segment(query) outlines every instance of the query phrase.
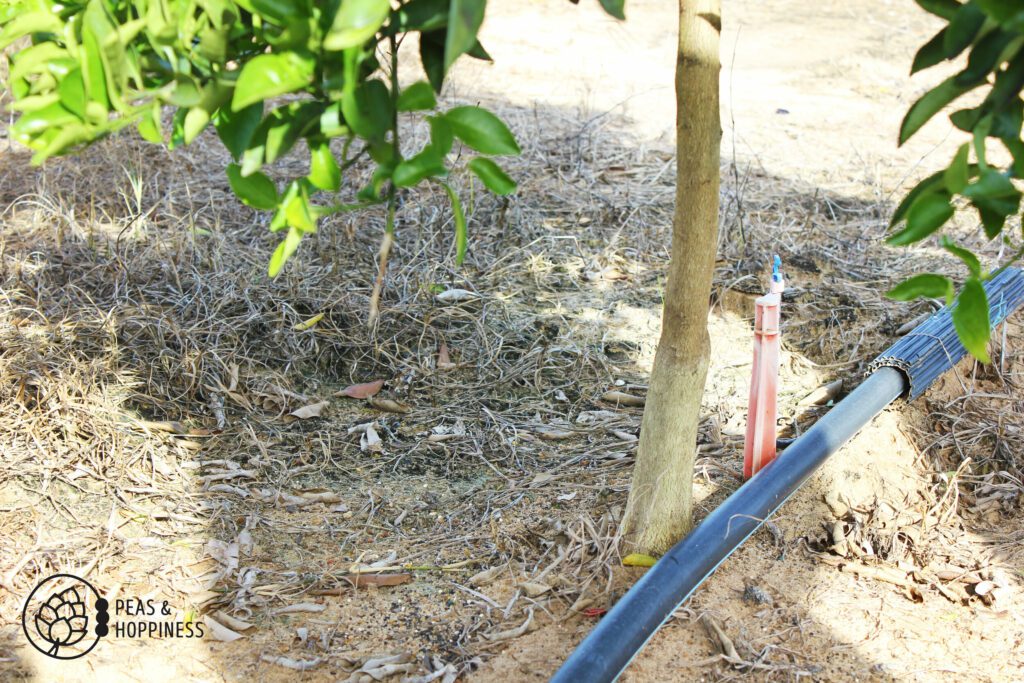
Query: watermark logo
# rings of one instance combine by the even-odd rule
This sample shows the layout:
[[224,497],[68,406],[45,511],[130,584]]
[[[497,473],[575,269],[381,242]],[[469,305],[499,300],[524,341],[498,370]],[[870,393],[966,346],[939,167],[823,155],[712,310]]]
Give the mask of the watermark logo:
[[[175,612],[167,601],[125,596],[115,599],[112,605],[90,583],[75,575],[60,573],[44,579],[29,594],[22,612],[22,624],[25,635],[36,650],[51,658],[66,660],[76,659],[90,652],[102,638],[117,639],[202,638],[205,632],[203,622],[194,620],[195,612],[189,612],[184,619],[175,619]],[[111,622],[111,612],[116,620]]]
[[51,658],[66,660],[76,659],[90,652],[109,631],[108,603],[91,584],[79,577],[69,574],[55,574],[41,581],[33,590],[26,601],[22,614],[22,626],[28,640],[38,651]]

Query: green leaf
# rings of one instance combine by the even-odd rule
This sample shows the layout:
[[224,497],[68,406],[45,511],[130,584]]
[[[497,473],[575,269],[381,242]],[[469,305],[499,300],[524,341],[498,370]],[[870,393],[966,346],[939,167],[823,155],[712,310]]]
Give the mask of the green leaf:
[[190,109],[186,115],[183,128],[184,142],[187,146],[205,129],[210,120],[210,114],[201,106],[195,106]]
[[952,311],[952,320],[958,336],[966,349],[976,358],[984,363],[990,362],[986,346],[990,336],[990,323],[987,297],[980,280],[972,277],[965,284]]
[[377,163],[379,168],[386,167],[392,170],[400,160],[397,155],[395,146],[390,142],[381,140],[373,142],[367,145],[367,150],[370,157]]
[[1006,141],[1020,141],[1022,125],[1024,125],[1024,102],[1019,98],[1014,98],[1007,105],[994,113],[990,135]]
[[89,141],[95,137],[94,129],[76,121],[56,129],[50,130],[42,137],[31,142],[30,147],[38,151],[32,157],[30,162],[34,165],[39,165],[52,156],[65,153],[71,150],[81,143]]
[[412,31],[427,32],[445,28],[448,22],[449,10],[449,0],[412,0],[400,8],[390,23],[391,30],[396,30],[400,32],[408,32]]
[[28,142],[32,138],[41,134],[48,129],[55,129],[77,122],[77,117],[65,108],[57,101],[48,106],[22,115],[14,124],[11,129],[14,138],[20,142]]
[[944,173],[944,180],[947,190],[952,194],[958,194],[965,188],[969,180],[969,171],[968,156],[970,147],[970,143],[964,143],[958,150],[951,163]]
[[947,20],[951,20],[956,13],[961,8],[961,3],[957,0],[915,0],[918,5],[926,11]]
[[242,202],[254,208],[268,210],[276,208],[279,200],[276,187],[271,179],[258,171],[243,177],[240,168],[237,164],[230,164],[227,168],[227,174],[232,189]]
[[1000,23],[1007,23],[1016,18],[1024,11],[1024,4],[1019,0],[975,0],[977,5],[988,15]]
[[624,10],[625,0],[600,0],[600,4],[607,13],[620,20],[625,20]]
[[461,203],[455,191],[446,183],[441,183],[449,196],[452,207],[456,241],[456,265],[461,266],[464,260],[467,248],[468,241],[467,226]]
[[950,20],[945,32],[943,47],[945,56],[950,59],[954,58],[973,42],[985,21],[985,14],[973,3],[964,3],[956,12]]
[[938,230],[954,213],[949,194],[943,191],[924,194],[915,199],[907,212],[906,225],[904,229],[890,236],[886,241],[892,245],[902,246],[921,240]]
[[340,188],[341,171],[327,141],[311,147],[311,158],[309,178],[310,182],[319,189],[330,191],[336,191]]
[[484,154],[495,155],[516,155],[520,153],[520,148],[508,127],[495,115],[479,107],[473,106],[461,106],[444,113],[444,118],[450,125],[455,135],[473,149]]
[[53,32],[60,32],[63,28],[61,21],[56,13],[41,9],[36,11],[24,12],[16,16],[3,26],[3,30],[0,34],[0,49],[4,49],[12,43],[23,36],[36,33]]
[[517,184],[493,160],[483,157],[476,157],[468,163],[469,168],[483,183],[494,194],[502,196],[514,193],[517,189]]
[[1000,172],[989,169],[983,172],[976,182],[964,188],[961,193],[963,196],[973,199],[998,199],[1019,196],[1019,192],[1007,176]]
[[900,301],[909,301],[920,297],[941,298],[951,300],[954,290],[952,281],[944,276],[930,273],[916,275],[904,281],[886,293],[886,297]]
[[985,100],[983,107],[987,106],[991,109],[999,109],[1012,99],[1019,97],[1024,80],[1024,48],[1019,50],[1011,57],[1005,69],[997,70],[994,86]]
[[269,226],[270,232],[277,232],[287,227],[287,221],[283,209],[279,207],[273,214]]
[[1007,216],[1014,211],[1008,211],[1000,205],[1005,203],[1005,200],[985,200],[979,199],[972,201],[978,212],[981,219],[986,236],[991,239],[995,238],[1002,230],[1005,224]]
[[[57,64],[78,63],[69,59],[67,50],[51,42],[45,42],[24,48],[11,57],[12,62],[10,68],[9,77],[12,81],[21,79],[30,74],[50,71],[53,65]],[[71,73],[65,70],[64,74]]]
[[180,108],[176,110],[172,119],[172,126],[170,140],[167,147],[172,150],[184,145],[184,133],[183,129],[185,116],[187,115],[187,109]]
[[374,170],[369,183],[357,193],[357,197],[361,202],[376,203],[381,201],[381,193],[384,183],[390,179],[394,168],[390,165],[378,165],[378,167]]
[[81,69],[76,68],[65,76],[59,83],[58,90],[61,104],[81,119],[86,120],[86,91]]
[[955,76],[955,82],[959,85],[968,85],[983,82],[997,65],[1001,55],[1013,36],[1011,32],[1000,30],[995,30],[988,33],[978,41],[971,50],[967,66],[964,70]]
[[233,111],[227,107],[221,108],[216,115],[214,123],[219,136],[225,146],[235,160],[239,159],[248,147],[253,135],[260,123],[263,113],[263,102],[259,101],[238,111]]
[[163,142],[163,138],[161,116],[161,107],[159,102],[155,101],[148,112],[144,114],[138,125],[138,129],[140,134],[146,141],[159,144]]
[[341,102],[335,102],[325,109],[320,118],[320,134],[328,138],[332,138],[342,136],[347,136],[350,132],[349,128],[345,125],[341,115]]
[[289,193],[286,201],[282,205],[287,223],[290,227],[304,233],[315,233],[317,228],[313,209],[310,203],[308,193],[305,186],[301,181],[297,181],[298,191]]
[[1019,178],[1024,177],[1024,141],[1017,139],[1004,140],[1004,144],[1014,159],[1012,169],[1014,176]]
[[271,29],[264,32],[265,41],[273,48],[274,52],[283,53],[290,50],[302,50],[308,48],[319,50],[319,46],[313,36],[313,32],[317,28],[315,22],[307,18],[297,18],[293,16],[283,20],[281,29]]
[[300,191],[300,185],[298,181],[292,181],[287,187],[281,198],[279,205],[273,215],[269,227],[270,232],[277,232],[289,226],[288,225],[285,210]]
[[401,112],[407,112],[434,109],[437,105],[433,89],[429,83],[423,81],[419,81],[401,91],[397,101],[397,109]]
[[478,40],[470,50],[466,52],[466,55],[476,59],[491,62],[493,62],[493,59],[483,46]]
[[1016,214],[1019,209],[1021,198],[1019,192],[1005,197],[980,197],[972,198],[971,202],[977,209],[982,220],[986,235],[991,239],[997,236],[1003,228],[1007,217]]
[[304,3],[287,0],[251,0],[251,9],[257,14],[262,17],[278,24],[284,24],[290,17],[295,17],[297,13],[304,14]]
[[446,119],[441,116],[432,116],[428,118],[430,129],[430,134],[431,144],[440,158],[444,158],[451,150],[454,142],[454,134],[451,126]]
[[322,104],[314,101],[291,102],[275,109],[264,118],[253,133],[241,157],[242,175],[246,176],[258,169],[265,163],[272,163],[292,149],[297,140],[308,132],[316,125],[322,112]]
[[950,114],[950,120],[957,128],[965,132],[972,132],[984,113],[981,107],[973,108],[961,109]]
[[446,71],[444,60],[444,54],[445,48],[444,44],[445,30],[437,30],[420,34],[420,56],[422,65],[429,82],[437,93],[441,92]]
[[361,45],[374,35],[390,14],[390,4],[388,0],[343,0],[323,43],[324,48],[328,50],[343,50]]
[[189,108],[199,104],[201,97],[201,92],[195,80],[189,76],[182,74],[178,74],[165,90],[164,100],[169,104],[183,108]]
[[206,128],[212,117],[231,97],[231,90],[216,80],[212,80],[203,87],[201,99],[198,104],[190,109],[185,118],[183,129],[184,140],[185,144],[189,144]]
[[945,27],[920,48],[914,57],[911,69],[911,75],[935,65],[945,60],[945,56],[943,48],[943,43],[946,30]]
[[297,229],[291,228],[288,232],[285,238],[277,247],[271,257],[268,269],[268,275],[272,278],[276,277],[281,271],[285,264],[297,249],[301,241],[303,233]]
[[23,98],[10,104],[9,107],[12,111],[17,111],[25,113],[33,112],[50,106],[54,104],[59,104],[59,96],[55,91],[44,95],[32,95]]
[[378,79],[371,79],[360,84],[353,93],[344,95],[341,102],[343,114],[347,123],[356,134],[365,139],[382,138],[390,127],[392,118],[390,93],[386,85]]
[[222,63],[227,60],[228,40],[229,37],[226,29],[220,30],[211,27],[207,27],[200,32],[198,43],[196,47],[197,53],[209,62],[218,63]]
[[955,77],[950,77],[924,95],[910,107],[901,125],[899,136],[899,145],[903,144],[930,119],[944,107],[965,93],[977,86],[960,86],[955,83]]
[[486,7],[486,0],[450,0],[448,23],[444,54],[444,67],[445,73],[458,57],[472,49],[477,44],[477,33],[483,21]]
[[109,111],[110,101],[105,74],[102,61],[102,53],[96,37],[92,32],[83,32],[80,56],[82,63],[82,71],[89,100],[100,105],[104,111]]
[[397,187],[410,187],[429,177],[444,176],[448,171],[433,148],[428,147],[418,154],[398,164],[393,173],[392,180]]
[[947,236],[943,236],[940,241],[941,246],[950,253],[958,257],[969,269],[971,276],[978,278],[982,277],[982,267],[979,259],[973,252],[957,245]]
[[238,111],[252,104],[304,88],[312,82],[315,74],[315,59],[295,52],[286,53],[261,55],[248,61],[242,69],[236,84],[232,102],[232,109]]

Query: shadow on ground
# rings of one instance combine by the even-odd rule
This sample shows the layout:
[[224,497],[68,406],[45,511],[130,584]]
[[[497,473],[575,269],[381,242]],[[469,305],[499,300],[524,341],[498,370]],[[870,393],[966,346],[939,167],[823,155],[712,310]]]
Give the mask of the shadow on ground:
[[[3,226],[0,235],[0,342],[3,547],[0,654],[7,677],[43,680],[109,678],[240,680],[336,679],[397,674],[546,677],[636,574],[618,568],[617,523],[626,495],[640,412],[601,400],[608,389],[643,396],[653,351],[674,196],[672,155],[635,146],[611,121],[562,110],[518,109],[497,104],[527,151],[509,166],[522,188],[511,201],[472,194],[469,263],[454,269],[451,217],[442,191],[427,189],[405,195],[378,328],[364,326],[383,216],[371,211],[324,225],[277,281],[263,274],[275,242],[266,219],[234,202],[221,171],[225,158],[209,134],[191,148],[169,153],[125,135],[37,171],[17,149],[0,156]],[[928,670],[948,654],[939,643],[914,642],[940,612],[962,629],[980,600],[956,605],[924,583],[913,591],[836,571],[834,540],[821,530],[849,526],[850,544],[886,538],[893,544],[861,562],[920,561],[932,537],[907,540],[902,515],[944,492],[925,477],[930,469],[894,411],[859,439],[869,459],[838,464],[784,509],[773,530],[759,534],[685,607],[632,668],[629,680],[659,680],[682,671],[712,678],[902,680],[913,667]],[[784,406],[792,429],[806,429],[815,415],[795,405],[807,392],[835,377],[855,378],[907,319],[924,308],[886,303],[879,292],[912,264],[880,246],[885,207],[872,200],[840,197],[741,168],[723,190],[723,234],[712,311],[715,358],[705,408],[697,481],[703,514],[737,485],[749,359],[749,301],[761,291],[768,254],[782,253],[788,276]],[[76,664],[50,663],[21,642],[19,604],[37,580],[59,570],[81,572],[107,596],[166,599],[177,621],[211,618],[242,635],[239,640],[112,640]],[[725,664],[697,623],[704,612],[718,619],[746,664]],[[337,396],[345,386],[381,380],[385,387],[371,402]],[[837,519],[822,500],[832,486],[848,495],[848,511]],[[371,570],[396,586],[354,586],[356,573]],[[295,153],[273,170],[280,179],[304,172]],[[894,507],[891,527],[876,528],[881,502]],[[452,303],[435,295],[453,288],[477,293]],[[964,534],[948,504],[931,511]],[[368,178],[368,169],[354,169],[353,186]],[[426,131],[409,129],[410,149]]]

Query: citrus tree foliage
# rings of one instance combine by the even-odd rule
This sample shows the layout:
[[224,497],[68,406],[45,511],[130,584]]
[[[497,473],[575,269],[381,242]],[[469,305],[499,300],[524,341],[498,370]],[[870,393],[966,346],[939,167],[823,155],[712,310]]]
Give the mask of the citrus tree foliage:
[[[1002,240],[1009,255],[999,267],[1004,268],[1024,256],[1018,216],[1022,194],[1015,180],[1024,179],[1024,142],[1021,137],[1024,103],[1020,96],[1024,81],[1024,0],[915,0],[922,8],[944,20],[946,25],[918,51],[913,61],[912,74],[955,59],[964,67],[925,94],[909,108],[898,135],[901,145],[941,110],[968,93],[975,93],[971,101],[981,103],[954,111],[950,116],[953,125],[973,137],[959,148],[946,168],[924,179],[908,193],[893,215],[892,225],[900,228],[887,239],[893,245],[907,245],[929,238],[941,230],[960,208],[974,211],[987,238]],[[957,300],[952,319],[962,343],[977,358],[988,362],[986,346],[990,333],[988,306],[982,282],[993,275],[985,269],[977,255],[957,243],[948,235],[942,235],[939,244],[964,262],[970,274],[957,296],[952,280],[940,274],[920,274],[902,283],[888,293],[893,298],[907,300],[922,296]],[[998,145],[1006,151],[1007,164],[995,164],[989,158]]]
[[[508,127],[490,111],[471,105],[440,111],[436,98],[450,67],[461,56],[490,59],[476,36],[484,17],[486,0],[293,0],[0,0],[0,46],[5,48],[24,37],[29,44],[10,56],[9,86],[18,118],[11,131],[14,138],[34,150],[34,162],[73,151],[125,127],[135,126],[146,140],[174,147],[191,143],[211,125],[235,161],[225,170],[232,189],[244,204],[273,213],[269,229],[284,234],[268,267],[273,277],[325,215],[382,204],[389,205],[387,231],[392,232],[396,191],[429,181],[443,184],[451,201],[456,229],[456,260],[461,263],[466,250],[466,224],[457,194],[446,183],[456,142],[473,153],[467,167],[491,192],[506,196],[517,188],[495,158],[521,151]],[[366,157],[376,164],[370,183],[348,194],[348,202],[317,203],[310,200],[318,192],[338,193],[348,167]],[[302,140],[309,155],[309,173],[278,186],[262,169],[290,152]],[[398,78],[398,48],[415,33],[426,80],[401,87]],[[398,116],[406,111],[427,118],[431,140],[419,150],[405,150],[399,144]],[[162,128],[163,107],[176,109],[169,130]],[[621,1],[602,0],[603,4],[621,13]]]

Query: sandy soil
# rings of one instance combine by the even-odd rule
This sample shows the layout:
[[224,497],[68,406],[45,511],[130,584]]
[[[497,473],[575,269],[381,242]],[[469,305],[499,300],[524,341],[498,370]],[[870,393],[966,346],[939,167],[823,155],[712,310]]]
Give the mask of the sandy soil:
[[[273,246],[258,218],[229,199],[213,144],[164,155],[133,142],[107,142],[82,157],[31,172],[17,150],[3,156],[5,295],[0,327],[19,391],[0,395],[20,409],[0,433],[9,462],[47,461],[38,474],[3,472],[0,506],[5,530],[0,565],[0,677],[13,680],[368,680],[367,659],[401,652],[396,679],[448,669],[466,680],[545,680],[641,570],[619,567],[614,533],[627,490],[639,409],[616,410],[599,398],[610,387],[642,394],[658,331],[660,285],[672,208],[673,3],[635,0],[625,24],[609,20],[591,0],[494,2],[482,38],[496,63],[460,65],[446,96],[452,101],[482,101],[507,115],[524,146],[520,197],[508,207],[482,200],[474,212],[471,263],[461,274],[449,269],[442,198],[426,193],[407,203],[386,297],[386,328],[369,338],[359,323],[373,271],[379,217],[328,226],[305,258],[274,285],[256,280]],[[1024,355],[1020,323],[1008,325],[999,374],[964,362],[915,405],[890,408],[854,439],[681,609],[629,668],[623,680],[1015,681],[1024,666],[1024,558],[1020,496]],[[783,252],[792,297],[787,298],[782,403],[787,425],[805,429],[823,409],[796,405],[812,389],[842,376],[848,391],[901,324],[926,309],[885,302],[879,294],[909,268],[952,266],[934,248],[901,254],[880,246],[892,200],[911,181],[947,159],[957,141],[940,119],[902,150],[894,146],[901,113],[936,77],[907,78],[912,54],[935,24],[909,0],[804,3],[727,0],[723,12],[723,238],[710,324],[714,345],[696,484],[701,516],[736,488],[749,366],[750,312],[770,252]],[[53,663],[22,643],[17,606],[34,579],[58,567],[88,570],[107,593],[160,595],[177,607],[176,618],[221,610],[256,624],[240,641],[111,641],[76,663]],[[52,437],[93,452],[62,465],[33,451],[31,425],[54,421],[22,395],[46,384],[95,423]],[[317,595],[357,564],[430,566],[402,585]],[[229,426],[207,439],[124,427],[145,420],[180,420],[190,429],[210,429],[209,385],[219,382]],[[386,395],[414,405],[410,415],[391,415],[332,395],[342,386],[387,378]],[[479,303],[440,309],[428,293],[439,283],[482,291]],[[385,440],[384,454],[363,453],[349,428],[375,419]],[[243,468],[256,473],[239,491],[212,491],[201,476]],[[258,497],[265,491],[335,495],[330,505],[297,506]],[[281,415],[302,405],[296,396],[332,402],[322,418],[285,423]],[[700,621],[718,622],[745,662],[729,664]],[[145,188],[134,196],[119,167],[145,170]],[[293,325],[324,310],[329,314],[312,333],[295,333]],[[440,343],[450,346],[454,372],[436,368]],[[57,347],[83,364],[46,365]],[[317,661],[301,673],[270,659]],[[491,581],[469,579],[487,567],[499,570]],[[280,614],[281,607],[312,603],[312,610]]]
[[[842,194],[874,199],[893,197],[908,179],[943,161],[954,147],[949,121],[938,119],[906,147],[897,150],[894,136],[905,108],[930,84],[928,78],[908,79],[906,66],[914,51],[933,30],[934,21],[906,2],[818,3],[723,2],[723,158],[732,156],[736,165]],[[756,672],[754,678],[785,679],[806,675],[823,680],[1017,680],[1022,652],[1020,598],[1007,612],[960,611],[944,600],[918,604],[895,592],[781,553],[772,537],[762,531],[757,540],[735,554],[688,605],[680,619],[659,633],[628,670],[627,680],[730,678],[740,674],[707,671],[706,660],[717,652],[693,615],[707,610],[735,630],[759,652],[777,648],[790,652],[794,667]],[[670,141],[674,121],[672,3],[633,2],[625,25],[582,7],[584,18],[564,43],[557,39],[575,9],[551,7],[548,19],[538,23],[511,6],[502,9],[515,32],[494,20],[490,39],[498,64],[491,69],[478,69],[464,79],[466,91],[489,88],[525,102],[555,101],[597,117],[607,112],[622,113],[638,136],[660,146]],[[921,469],[919,440],[907,436],[905,424],[927,421],[921,406],[888,410],[844,448],[805,489],[789,502],[775,521],[786,540],[814,536],[833,518],[823,500],[829,491],[843,491],[857,507],[871,508],[883,501],[920,507],[931,484]],[[588,624],[571,622],[524,637],[488,665],[483,680],[499,680],[510,670],[541,679],[561,662],[562,651],[588,631]],[[744,599],[744,585],[753,580],[773,597],[767,607]],[[957,543],[985,547],[984,535],[957,533]],[[570,65],[557,82],[547,75],[554,63]],[[502,66],[525,52],[537,56],[533,63]],[[1013,651],[1019,661],[1006,668],[995,662]],[[716,341],[735,332],[719,322]],[[721,379],[713,369],[708,385],[720,388]],[[630,55],[629,59],[597,57],[611,52]],[[523,52],[524,35],[532,36]]]

